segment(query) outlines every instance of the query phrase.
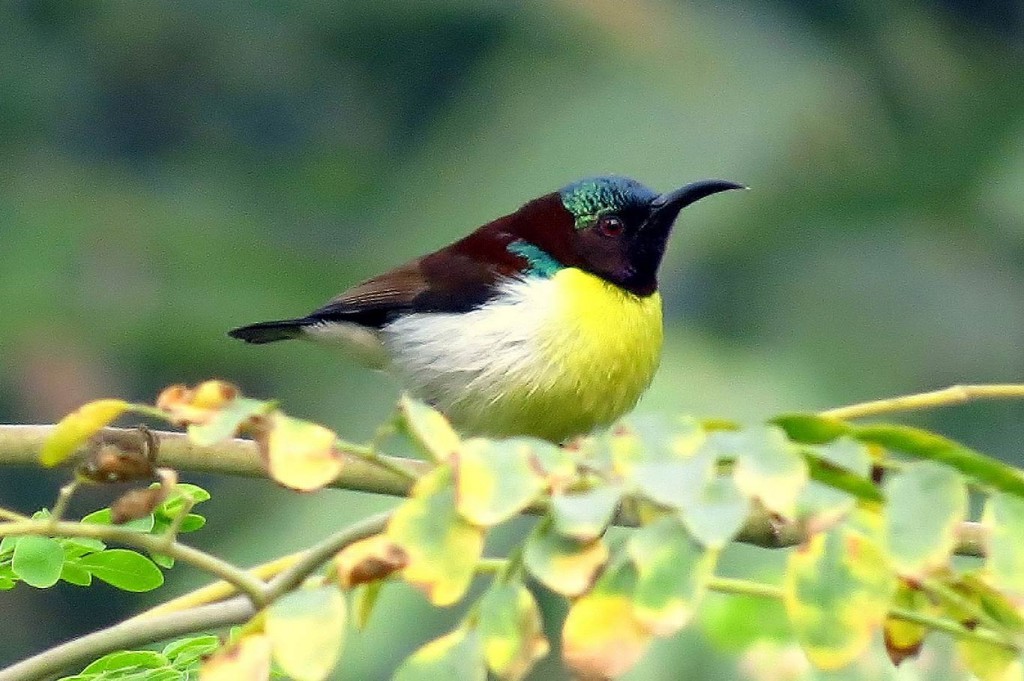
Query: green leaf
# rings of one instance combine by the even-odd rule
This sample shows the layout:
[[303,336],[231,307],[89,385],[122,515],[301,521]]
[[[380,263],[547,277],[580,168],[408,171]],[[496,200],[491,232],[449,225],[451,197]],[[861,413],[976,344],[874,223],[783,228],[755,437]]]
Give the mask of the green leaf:
[[678,518],[671,516],[663,516],[633,533],[627,545],[627,552],[636,569],[637,577],[633,600],[636,617],[656,635],[666,636],[679,630],[689,622],[706,590],[717,560],[717,552],[706,551],[692,540]]
[[196,660],[215,651],[221,645],[218,637],[214,635],[203,635],[178,640],[167,644],[161,652],[175,667],[181,668]]
[[454,462],[456,501],[459,512],[466,520],[478,526],[489,527],[499,523],[517,514],[529,505],[546,488],[545,480],[531,463],[533,456],[533,441],[526,438],[519,438],[497,441],[475,438],[464,441]]
[[813,665],[823,670],[834,670],[845,666],[862,655],[887,614],[896,583],[879,548],[865,536],[844,526],[840,526],[830,531],[813,535],[806,544],[790,554],[783,584],[784,602],[790,620],[801,646]]
[[557,533],[549,517],[540,521],[528,537],[524,549],[524,562],[531,574],[547,587],[563,595],[574,596],[581,594],[589,589],[609,556],[607,545],[600,539],[588,542],[579,541]]
[[162,572],[151,560],[136,552],[126,549],[111,549],[102,552],[91,554],[80,559],[78,563],[80,567],[89,571],[97,578],[111,585],[126,591],[135,592],[149,591],[162,585],[164,580]]
[[592,541],[600,537],[610,523],[618,506],[621,496],[621,490],[617,485],[605,484],[582,492],[552,495],[551,500],[551,516],[554,522],[554,530],[561,535],[584,542]]
[[164,554],[154,553],[150,553],[149,556],[152,561],[159,566],[165,569],[170,569],[175,565],[175,560],[171,557]]
[[187,430],[189,439],[201,446],[210,446],[235,436],[240,426],[254,416],[266,415],[275,409],[275,403],[241,397],[237,397],[210,414],[211,418],[202,424],[190,424]]
[[987,582],[988,577],[980,575],[977,571],[962,573],[953,586],[959,592],[967,596],[970,601],[975,602],[1001,627],[1016,634],[1024,633],[1024,614],[1019,609],[1012,598]]
[[0,556],[5,556],[10,553],[12,553],[21,536],[4,536],[0,541]]
[[[813,454],[805,452],[804,457],[809,467],[811,482],[798,500],[801,512],[838,519],[854,507],[857,498],[863,499],[869,494],[880,502],[882,494],[869,478],[871,463],[866,445],[847,437],[841,437],[830,443],[817,448]],[[864,488],[851,493],[846,484],[838,481],[837,477],[853,480]]]
[[993,583],[1005,590],[1018,595],[1024,595],[1024,515],[1024,499],[996,491],[988,498],[983,515],[983,521],[989,530],[989,539],[986,560],[986,566],[992,578]]
[[404,661],[395,674],[394,681],[486,681],[486,672],[483,648],[480,635],[474,630],[461,627],[446,635],[432,641],[422,647]]
[[640,462],[648,463],[684,460],[692,456],[700,449],[707,439],[707,434],[696,421],[686,418],[672,418],[662,415],[646,415],[640,417],[632,416],[620,426],[620,431],[611,438],[612,459],[617,471],[627,477],[631,475],[633,467]]
[[696,499],[685,503],[681,515],[684,524],[695,539],[709,549],[720,549],[730,542],[739,533],[751,512],[751,502],[739,489],[732,476],[715,476],[707,484]]
[[83,537],[70,537],[58,539],[64,548],[66,553],[78,556],[98,551],[102,551],[106,548],[106,544],[98,539]]
[[366,627],[384,584],[384,580],[377,580],[357,585],[351,589],[354,620],[357,629],[361,630]]
[[717,648],[727,653],[738,654],[752,647],[759,642],[790,642],[794,637],[784,606],[778,600],[746,595],[709,593],[699,609],[700,630]]
[[169,665],[169,660],[161,654],[153,651],[118,651],[106,655],[95,661],[82,670],[83,674],[117,671],[124,670],[151,669],[158,669]]
[[91,585],[92,579],[91,573],[79,566],[76,561],[64,561],[62,568],[60,578],[69,583],[79,586],[87,586]]
[[711,447],[702,447],[692,455],[686,458],[676,457],[652,461],[642,460],[634,463],[630,475],[630,479],[640,495],[649,500],[664,507],[679,509],[695,503],[714,475],[716,468],[716,451]]
[[0,576],[0,591],[3,591],[13,589],[16,583],[15,580],[7,576]]
[[[120,525],[120,527],[147,533],[153,530],[155,521],[153,514],[149,514],[143,517],[132,520]],[[112,525],[112,513],[110,508],[104,508],[93,512],[82,518],[81,522],[89,524]]]
[[809,480],[807,465],[796,446],[790,442],[781,428],[769,425],[764,427],[748,428],[738,432],[715,434],[720,439],[728,438],[736,453],[734,476],[737,486],[748,496],[759,499],[768,510],[788,519],[796,518],[796,500]]
[[930,461],[913,462],[886,481],[884,488],[888,501],[883,511],[887,529],[887,550],[896,571],[909,576],[922,576],[929,571],[946,564],[956,544],[959,524],[965,519],[968,501],[966,485],[958,473],[946,466]]
[[434,461],[440,463],[446,462],[459,450],[460,444],[459,438],[445,417],[439,412],[404,394],[399,402],[400,425],[418,447]]
[[59,542],[53,538],[27,535],[22,537],[15,547],[13,554],[11,566],[15,575],[26,583],[37,588],[47,588],[54,585],[59,580],[64,560],[64,552]]
[[178,528],[179,533],[186,533],[195,531],[204,527],[207,521],[204,516],[192,513],[189,513],[182,522]]
[[974,451],[951,440],[925,430],[899,425],[874,424],[854,427],[852,433],[857,439],[949,466],[978,482],[1019,497],[1024,497],[1024,472],[1013,467]]
[[163,669],[148,670],[127,676],[123,677],[113,677],[119,681],[187,681],[186,675],[181,671],[170,668],[161,668]]
[[166,500],[154,509],[154,513],[169,519],[176,518],[182,509],[185,499],[189,499],[193,505],[209,500],[211,496],[206,490],[196,485],[185,483],[177,483]]
[[450,466],[442,465],[421,477],[414,486],[410,497],[395,510],[388,524],[386,535],[407,553],[408,561],[402,575],[406,581],[423,589],[434,605],[450,605],[460,599],[470,585],[483,550],[484,538],[483,529],[464,520],[456,508],[456,497]]
[[783,429],[791,441],[807,444],[824,444],[832,441],[850,431],[850,425],[844,421],[814,414],[797,413],[781,415],[770,421]]
[[299,589],[287,594],[273,603],[265,612],[264,631],[270,640],[273,659],[288,676],[298,681],[324,681],[335,667],[340,656],[344,639],[346,616],[345,599],[335,585],[310,589]]
[[497,578],[479,603],[479,626],[487,665],[498,678],[517,681],[525,676],[536,661],[546,656],[549,650],[549,644],[543,633],[543,624],[538,606],[530,592],[518,581],[506,582]]

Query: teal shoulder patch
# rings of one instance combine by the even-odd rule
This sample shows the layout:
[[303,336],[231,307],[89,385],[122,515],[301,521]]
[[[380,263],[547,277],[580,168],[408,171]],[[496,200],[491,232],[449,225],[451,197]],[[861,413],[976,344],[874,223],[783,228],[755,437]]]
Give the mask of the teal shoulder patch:
[[506,246],[509,252],[525,259],[528,263],[527,274],[548,278],[564,267],[554,257],[534,244],[521,240],[517,240]]

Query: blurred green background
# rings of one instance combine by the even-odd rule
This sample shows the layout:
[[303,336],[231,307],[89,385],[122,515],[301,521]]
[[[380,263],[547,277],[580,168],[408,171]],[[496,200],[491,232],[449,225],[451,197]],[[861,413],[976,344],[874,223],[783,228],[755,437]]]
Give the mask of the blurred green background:
[[[303,313],[361,279],[446,243],[527,200],[589,174],[625,173],[662,191],[699,178],[720,177],[748,183],[754,190],[699,203],[682,216],[661,276],[668,328],[662,369],[639,409],[747,419],[968,382],[1024,379],[1024,6],[1011,0],[944,0],[534,1],[389,0],[268,2],[9,0],[0,8],[0,421],[49,423],[88,399],[110,395],[150,401],[163,385],[217,376],[237,382],[251,395],[279,398],[290,413],[326,423],[351,440],[367,437],[398,394],[392,382],[309,345],[250,348],[227,338],[224,331],[242,323]],[[305,546],[325,533],[393,501],[354,493],[294,494],[257,482],[185,476],[213,489],[209,526],[189,540],[245,564]],[[198,585],[203,577],[178,567],[161,590],[140,599],[100,585],[35,591],[24,585],[0,595],[5,622],[0,664],[124,617],[138,607]],[[337,679],[383,679],[414,647],[446,630],[458,613],[435,612],[411,591],[393,587],[367,632],[350,640]],[[629,679],[733,679],[743,634],[716,600],[707,617],[711,633],[692,630],[659,644]],[[913,419],[1019,464],[1024,415],[1020,405],[987,403]],[[3,470],[1,502],[27,511],[50,504],[61,478],[34,470]],[[728,572],[773,574],[781,556],[741,547],[726,554]],[[753,676],[785,666],[746,655],[739,665]],[[748,612],[750,629],[779,628],[773,611]],[[496,552],[529,527],[525,520],[495,536]],[[80,511],[106,504],[110,498],[96,491],[77,501]],[[554,659],[530,678],[565,679]],[[546,617],[554,633],[563,612],[546,598]]]

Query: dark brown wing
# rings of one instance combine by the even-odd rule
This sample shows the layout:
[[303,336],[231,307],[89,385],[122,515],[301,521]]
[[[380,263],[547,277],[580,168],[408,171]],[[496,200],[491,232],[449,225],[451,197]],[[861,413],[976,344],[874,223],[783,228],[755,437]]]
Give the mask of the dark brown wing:
[[[480,245],[481,238],[475,233],[462,241],[359,284],[344,292],[308,316],[310,321],[346,321],[377,328],[385,324],[397,314],[412,312],[466,312],[493,298],[498,281],[517,272],[519,260],[507,251],[505,245],[481,252],[472,247]],[[509,243],[511,237],[501,240]]]
[[[557,194],[549,194],[525,205],[520,210],[483,226],[458,242],[352,287],[306,317],[260,323],[234,329],[228,335],[253,343],[266,343],[300,336],[304,327],[327,322],[348,322],[378,329],[400,314],[412,312],[466,312],[490,300],[497,292],[497,285],[502,279],[518,275],[528,263],[523,257],[508,251],[509,243],[526,238],[535,243],[546,234],[552,254],[569,264],[568,237],[573,229]],[[560,236],[565,243],[550,240],[551,235]]]

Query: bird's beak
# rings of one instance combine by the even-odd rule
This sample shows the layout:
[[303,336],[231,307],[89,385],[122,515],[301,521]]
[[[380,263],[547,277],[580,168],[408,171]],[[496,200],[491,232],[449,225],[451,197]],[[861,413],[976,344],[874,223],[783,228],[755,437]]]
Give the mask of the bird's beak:
[[663,225],[672,223],[682,209],[710,195],[724,191],[738,189],[746,189],[746,186],[729,181],[713,179],[698,181],[684,186],[676,190],[662,194],[654,199],[650,205],[651,212],[647,222]]

